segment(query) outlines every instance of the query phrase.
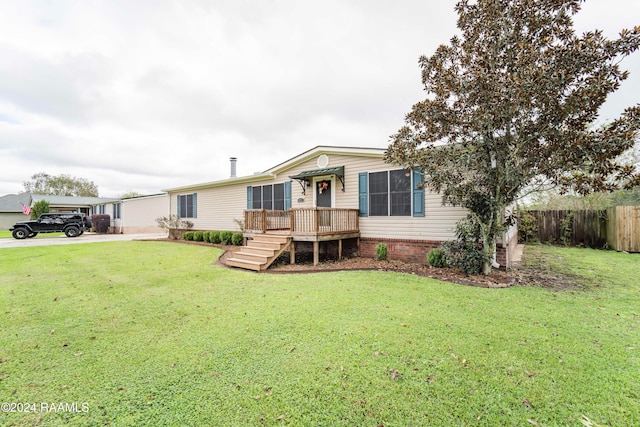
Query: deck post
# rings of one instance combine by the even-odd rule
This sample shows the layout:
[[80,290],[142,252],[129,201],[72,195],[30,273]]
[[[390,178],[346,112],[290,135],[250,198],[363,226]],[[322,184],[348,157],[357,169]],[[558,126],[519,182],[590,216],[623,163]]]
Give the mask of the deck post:
[[338,239],[338,260],[342,259],[342,245],[343,241],[342,239]]
[[261,213],[262,229],[262,233],[265,234],[266,232],[267,227],[266,210],[264,209],[262,209]]
[[295,242],[292,240],[290,244],[290,264],[295,264]]
[[319,243],[317,240],[313,242],[313,252],[314,250],[313,259],[313,265],[316,266],[319,264]]

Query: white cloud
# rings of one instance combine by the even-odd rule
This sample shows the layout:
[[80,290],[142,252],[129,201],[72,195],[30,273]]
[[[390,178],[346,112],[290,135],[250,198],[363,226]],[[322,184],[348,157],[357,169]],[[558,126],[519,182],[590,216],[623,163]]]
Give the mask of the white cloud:
[[[266,169],[318,144],[386,147],[389,135],[398,130],[411,106],[422,98],[418,56],[431,54],[439,44],[447,42],[456,31],[455,0],[428,2],[420,0],[394,1],[334,0],[311,2],[288,0],[255,1],[229,0],[53,1],[0,1],[0,75],[0,194],[22,191],[22,182],[36,172],[66,173],[95,181],[103,196],[116,196],[129,190],[152,193],[170,187],[225,178],[229,172],[228,157],[239,157],[238,173],[242,175]],[[586,28],[605,27],[617,30],[634,25],[632,19],[640,15],[640,6],[623,0],[587,1],[577,23]],[[633,74],[610,104],[610,114],[618,114],[621,106],[633,104],[640,85],[640,63],[637,55],[623,63]]]

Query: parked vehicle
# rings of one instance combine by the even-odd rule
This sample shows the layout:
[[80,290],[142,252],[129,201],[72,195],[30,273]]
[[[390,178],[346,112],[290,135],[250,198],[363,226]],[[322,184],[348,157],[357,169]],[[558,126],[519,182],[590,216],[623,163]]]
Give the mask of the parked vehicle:
[[67,237],[76,237],[82,234],[91,226],[90,219],[81,213],[64,212],[58,213],[49,213],[41,214],[37,220],[21,221],[17,223],[9,229],[15,239],[33,238],[40,233],[64,232]]

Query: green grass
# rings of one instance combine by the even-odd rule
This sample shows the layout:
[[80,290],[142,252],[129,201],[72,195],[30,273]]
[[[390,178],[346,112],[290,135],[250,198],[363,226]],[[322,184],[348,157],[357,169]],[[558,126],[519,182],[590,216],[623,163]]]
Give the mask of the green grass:
[[156,242],[115,242],[111,243],[0,249],[0,402],[88,403],[87,413],[0,413],[3,425],[205,425],[440,426],[475,426],[530,425],[580,425],[583,415],[600,425],[627,426],[640,424],[640,307],[637,255],[539,246],[526,249],[528,255],[551,268],[562,268],[586,277],[590,290],[553,292],[536,287],[500,289],[466,287],[408,275],[380,272],[342,272],[295,275],[258,274],[226,269],[214,264],[220,250],[208,247]]

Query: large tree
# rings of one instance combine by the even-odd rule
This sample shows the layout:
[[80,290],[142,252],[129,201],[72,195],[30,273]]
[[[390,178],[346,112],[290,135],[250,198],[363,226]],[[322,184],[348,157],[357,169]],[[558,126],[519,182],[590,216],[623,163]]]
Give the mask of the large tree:
[[94,183],[86,179],[82,178],[73,177],[69,175],[63,174],[56,176],[52,176],[42,172],[33,175],[30,180],[23,183],[26,192],[30,192],[36,194],[57,195],[66,196],[81,196],[98,197],[98,188]]
[[425,174],[425,185],[443,194],[443,202],[466,207],[473,221],[479,226],[485,262],[482,271],[489,273],[496,242],[505,225],[505,210],[516,201],[522,190],[537,182],[545,182],[584,194],[599,190],[612,190],[619,186],[632,187],[640,183],[638,171],[634,166],[622,165],[615,159],[632,147],[640,129],[640,105],[628,107],[620,117],[603,126],[593,127],[600,107],[629,75],[619,67],[620,60],[635,51],[640,43],[640,27],[622,31],[616,40],[606,39],[600,30],[578,35],[574,32],[572,16],[580,10],[580,0],[461,0],[456,6],[460,36],[439,47],[431,57],[421,56],[422,81],[428,97],[415,105],[406,117],[405,124],[394,136],[386,153],[386,160],[409,167],[420,167]]

